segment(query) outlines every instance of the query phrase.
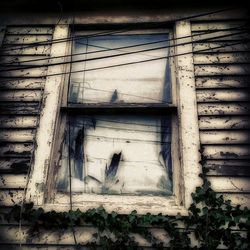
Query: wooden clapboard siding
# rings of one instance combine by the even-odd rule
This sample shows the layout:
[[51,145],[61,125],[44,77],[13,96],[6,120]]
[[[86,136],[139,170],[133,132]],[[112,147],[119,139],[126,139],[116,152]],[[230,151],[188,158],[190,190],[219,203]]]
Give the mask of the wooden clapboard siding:
[[16,67],[22,65],[24,66],[31,65],[41,66],[48,63],[49,56],[46,55],[42,56],[31,56],[33,55],[27,56],[21,56],[23,55],[15,56],[11,55],[7,56],[8,55],[0,57],[0,59],[1,63],[6,65],[3,67],[2,65],[2,68],[7,67],[9,66],[6,64],[12,65]]
[[[232,130],[237,129],[250,129],[250,117],[246,115],[247,116],[200,116],[199,119],[199,126],[200,130],[219,130],[228,129]],[[0,123],[1,125],[1,121]]]
[[234,88],[232,89],[238,88],[236,89],[243,88],[249,88],[250,78],[250,76],[237,76],[233,75],[229,76],[210,76],[208,77],[204,76],[198,77],[196,74],[196,88],[199,89],[214,89],[212,88],[219,89],[229,89]]
[[[28,27],[20,26],[13,26],[5,28],[5,36],[4,36],[0,59],[0,207],[5,206],[9,207],[22,202],[27,180],[27,175],[31,162],[32,153],[34,149],[34,139],[39,118],[39,112],[42,100],[43,90],[46,79],[47,69],[46,64],[48,61],[51,46],[49,43],[52,37],[53,28],[48,26],[37,27],[33,26]],[[41,66],[34,69],[21,69],[22,66],[27,67],[27,65],[36,65]],[[32,46],[30,43],[42,42],[43,40],[48,44]],[[24,62],[29,60],[33,62]],[[46,59],[42,61],[38,60]]]
[[43,78],[27,78],[19,79],[21,78],[16,79],[10,78],[5,78],[1,79],[0,77],[0,90],[17,90],[23,89],[26,90],[33,90],[35,89],[42,90],[44,86],[45,80],[44,76]]
[[[233,22],[228,21],[208,22],[192,23],[193,47],[197,98],[199,119],[200,139],[203,149],[202,153],[205,160],[204,166],[210,170],[207,175],[213,187],[218,193],[222,193],[227,198],[233,199],[236,203],[249,205],[250,179],[250,71],[250,34],[245,31],[244,22],[237,21]],[[208,34],[202,35],[203,31],[217,31],[213,34]],[[199,52],[200,49],[210,49],[209,51]],[[209,39],[206,41],[197,41],[200,39]],[[219,46],[226,46],[223,48],[215,48]],[[219,39],[216,34],[223,36]]]
[[6,116],[2,115],[1,117],[0,115],[0,128],[35,128],[38,120],[36,116]]

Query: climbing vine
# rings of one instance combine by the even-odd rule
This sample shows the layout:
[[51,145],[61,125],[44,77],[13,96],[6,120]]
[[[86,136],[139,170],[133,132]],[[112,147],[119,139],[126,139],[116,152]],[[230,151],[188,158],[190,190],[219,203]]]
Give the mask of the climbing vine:
[[[93,241],[88,243],[89,249],[95,249],[98,247],[109,250],[128,249],[141,249],[133,235],[138,234],[144,238],[156,249],[163,249],[166,243],[155,238],[149,229],[155,226],[162,228],[166,231],[170,239],[168,243],[169,249],[204,249],[208,250],[217,249],[220,245],[224,245],[229,249],[239,250],[250,249],[250,210],[239,206],[232,206],[231,201],[224,199],[222,195],[218,195],[212,190],[210,182],[206,178],[207,169],[203,167],[203,172],[200,176],[203,180],[202,186],[196,188],[196,190],[192,195],[193,202],[190,207],[188,216],[168,216],[147,214],[139,216],[135,210],[128,215],[117,214],[116,212],[108,213],[101,207],[82,212],[78,209],[74,211],[64,212],[58,212],[54,211],[46,212],[41,208],[35,209],[32,203],[24,204],[22,211],[20,206],[15,205],[10,213],[5,216],[7,220],[15,219],[20,222],[20,218],[30,224],[30,233],[35,234],[39,234],[40,229],[67,229],[90,224],[97,229],[97,233],[93,234]],[[191,242],[191,235],[194,235],[197,243]],[[182,229],[179,228],[180,224]]]

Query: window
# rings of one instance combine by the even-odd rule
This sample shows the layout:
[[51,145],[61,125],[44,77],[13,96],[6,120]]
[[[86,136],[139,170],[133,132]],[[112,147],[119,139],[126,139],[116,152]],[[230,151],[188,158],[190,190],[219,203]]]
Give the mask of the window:
[[[166,57],[169,53],[169,30],[135,30],[128,32],[115,31],[95,36],[96,32],[75,32],[73,36],[78,38],[73,43],[73,57],[72,70],[70,81],[67,106],[63,110],[68,112],[66,134],[62,151],[57,178],[57,190],[64,192],[71,190],[78,193],[112,194],[127,195],[172,195],[171,122],[171,114],[173,110],[171,94],[171,82],[170,61]],[[161,56],[162,60],[154,60]],[[72,175],[71,182],[68,177]],[[144,112],[140,109],[144,106]],[[156,108],[153,104],[157,104]]]
[[[198,150],[197,134],[190,137],[192,131],[198,128],[196,108],[192,76],[193,65],[191,55],[181,56],[173,63],[173,54],[184,51],[190,50],[190,45],[173,49],[173,44],[179,42],[173,39],[173,33],[165,29],[133,29],[128,31],[114,30],[88,30],[75,27],[74,34],[75,39],[73,43],[68,42],[53,45],[52,52],[53,56],[72,54],[70,64],[61,66],[51,66],[48,71],[45,89],[46,98],[37,137],[38,145],[35,156],[34,168],[29,181],[27,197],[38,205],[43,205],[48,207],[69,208],[69,196],[72,195],[73,206],[85,209],[102,205],[109,211],[115,210],[124,213],[130,212],[135,209],[140,213],[144,212],[175,214],[179,212],[184,213],[190,201],[190,193],[198,182],[198,153],[190,157],[192,150]],[[68,37],[69,27],[59,24],[55,30],[54,39]],[[183,24],[176,25],[175,36],[185,36],[190,31],[190,24],[184,23],[189,29],[182,29]],[[186,122],[193,117],[194,121]],[[184,97],[187,93],[190,99]],[[44,131],[50,132],[44,136]]]

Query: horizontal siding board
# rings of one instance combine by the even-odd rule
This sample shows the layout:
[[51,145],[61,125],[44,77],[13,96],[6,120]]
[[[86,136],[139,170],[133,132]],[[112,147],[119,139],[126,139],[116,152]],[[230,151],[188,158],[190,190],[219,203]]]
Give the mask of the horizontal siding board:
[[27,173],[28,169],[30,165],[30,158],[20,158],[2,159],[0,157],[0,173],[16,173],[18,174],[23,173]]
[[203,34],[206,32],[192,32],[192,41],[195,42],[202,42],[202,41],[206,42],[206,38],[208,42],[222,42],[220,41],[226,42],[239,41],[243,40],[245,41],[250,38],[249,34],[247,30],[232,30],[228,31],[224,30],[226,31],[212,31],[211,33]]
[[197,89],[210,88],[249,88],[250,84],[250,76],[223,76],[219,77],[215,76],[205,77],[197,77],[196,75],[196,87]]
[[250,130],[238,131],[225,130],[223,131],[201,131],[200,134],[200,140],[202,144],[215,144],[213,145],[220,144],[250,144]]
[[39,113],[39,103],[37,102],[26,102],[19,103],[21,102],[6,103],[2,102],[0,106],[0,114],[10,115],[14,114],[23,115],[35,115]]
[[250,104],[248,103],[198,103],[198,114],[201,115],[249,115],[250,113]]
[[203,155],[208,159],[214,160],[215,159],[224,159],[228,160],[233,159],[250,159],[250,149],[249,145],[228,145],[226,144],[221,146],[217,145],[209,145],[203,146],[204,152],[203,150]]
[[[213,161],[213,162],[210,161],[203,165],[209,169],[209,171],[207,174],[207,176],[244,176],[250,177],[250,160],[245,163],[245,167],[241,162],[238,161],[237,163],[238,165],[233,164],[229,162],[221,161],[222,162],[217,162]],[[249,164],[247,167],[246,164],[247,163]]]
[[24,191],[22,190],[0,190],[0,206],[9,206],[7,207],[13,206],[17,204],[22,204],[24,193]]
[[16,45],[23,44],[41,43],[47,43],[45,42],[51,41],[51,35],[43,35],[37,34],[39,35],[32,34],[28,34],[26,35],[22,34],[12,35],[8,35],[8,32],[4,39],[4,44],[18,44]]
[[48,64],[49,60],[49,56],[31,56],[33,55],[28,56],[24,56],[20,55],[22,56],[4,56],[0,57],[1,67],[6,66],[4,67],[8,66],[4,64],[11,64],[12,66],[29,65],[33,65],[40,66]]
[[201,31],[218,30],[222,30],[229,29],[238,28],[244,25],[246,23],[242,22],[225,22],[217,21],[215,22],[193,22],[191,26],[192,31]]
[[206,130],[233,129],[250,129],[250,116],[222,116],[224,117],[216,116],[200,116],[199,119],[199,126],[200,130]]
[[195,75],[198,76],[203,76],[224,75],[222,76],[231,75],[246,75],[250,73],[250,65],[248,64],[242,64],[240,65],[196,65],[195,68]]
[[17,157],[26,158],[31,156],[31,153],[33,148],[33,144],[31,143],[7,143],[3,142],[5,143],[0,144],[0,157],[9,157],[13,158]]
[[249,101],[250,99],[250,88],[248,89],[243,89],[235,90],[237,89],[231,90],[232,89],[226,90],[221,90],[223,89],[217,90],[211,90],[207,89],[199,90],[196,91],[197,97],[197,102],[236,102]]
[[47,73],[47,67],[41,67],[26,69],[16,69],[20,67],[16,66],[18,67],[10,68],[9,67],[8,71],[2,71],[2,73],[0,69],[0,77],[24,77],[28,78],[33,77],[45,77]]
[[25,174],[16,175],[10,174],[1,174],[0,177],[0,189],[7,189],[5,188],[12,189],[21,189],[25,188],[27,180],[27,175]]
[[37,122],[37,117],[35,116],[0,116],[0,128],[33,128],[36,126]]
[[17,101],[24,102],[39,102],[41,99],[41,91],[39,90],[6,90],[0,92],[0,102],[19,102]]
[[15,35],[24,34],[52,34],[53,32],[53,28],[51,27],[31,27],[13,26],[11,27],[9,26],[6,31],[6,34],[11,34]]
[[210,52],[214,53],[215,52],[236,52],[249,51],[250,47],[250,44],[248,43],[243,43],[237,44],[234,42],[210,42],[212,43],[206,42],[208,43],[194,43],[193,46],[193,52],[200,53],[198,52],[204,53],[203,49],[204,50],[206,50],[206,53]]
[[211,183],[211,187],[217,192],[224,193],[250,193],[250,178],[244,177],[223,177],[219,176],[217,177],[208,177],[208,179]]
[[18,48],[15,49],[14,47],[3,47],[3,50],[0,51],[1,54],[0,55],[17,55],[15,56],[24,55],[37,55],[37,56],[49,55],[50,53],[51,46],[49,45],[40,45],[32,47],[28,46],[24,46],[21,49],[19,45]]
[[[1,226],[0,229],[4,233],[1,238],[1,244],[5,243],[18,244],[23,243],[23,244],[27,243],[34,246],[37,244],[52,244],[56,245],[57,243],[59,248],[63,245],[75,245],[73,235],[71,229],[64,229],[60,230],[56,229],[47,230],[41,229],[38,236],[33,235],[31,239],[28,226],[22,226],[20,234],[20,229],[18,225],[14,226],[10,225],[11,226]],[[97,229],[90,227],[75,227],[75,236],[77,240],[78,244],[84,245],[93,240],[93,234],[97,232]]]
[[35,133],[34,130],[30,129],[17,129],[13,130],[5,129],[1,129],[0,132],[0,141],[3,142],[32,142],[34,138]]
[[15,89],[24,89],[28,90],[33,89],[39,89],[39,90],[43,89],[45,82],[45,78],[36,78],[30,79],[32,78],[16,79],[2,79],[4,78],[0,79],[0,89],[4,90]]
[[242,207],[246,207],[250,208],[250,194],[236,194],[230,193],[232,194],[225,194],[224,192],[223,196],[225,200],[231,200],[233,206],[234,205],[241,205]]
[[249,63],[250,61],[250,52],[241,52],[237,53],[233,52],[234,53],[224,53],[204,54],[195,54],[194,57],[194,63],[195,65],[204,64],[210,65],[211,64],[224,64],[222,63],[230,64]]

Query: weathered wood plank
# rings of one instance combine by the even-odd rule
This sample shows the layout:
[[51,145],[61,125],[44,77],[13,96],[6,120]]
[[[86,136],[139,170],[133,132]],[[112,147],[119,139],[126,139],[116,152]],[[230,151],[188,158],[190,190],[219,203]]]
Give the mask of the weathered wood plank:
[[231,129],[250,129],[250,116],[222,116],[224,117],[216,116],[217,117],[211,116],[200,116],[199,119],[199,126],[200,130],[208,130]]
[[37,117],[35,116],[0,116],[0,128],[33,128],[36,126],[37,122]]
[[224,90],[220,89],[210,90],[204,90],[206,89],[198,90],[196,91],[197,97],[197,102],[236,102],[249,101],[250,99],[250,88],[248,89],[234,89]]
[[0,89],[24,89],[28,90],[33,89],[39,89],[39,90],[43,89],[45,81],[45,78],[38,78],[30,79],[32,78],[16,79],[11,79],[5,78],[7,79],[1,78],[0,81]]
[[0,172],[3,173],[13,173],[13,174],[17,173],[18,174],[23,173],[27,173],[28,169],[30,165],[30,158],[12,158],[10,159],[0,159]]
[[200,139],[202,144],[250,144],[250,130],[239,131],[225,130],[223,131],[201,131],[200,134]]
[[250,47],[250,44],[248,43],[234,44],[234,42],[213,42],[209,43],[194,43],[193,46],[193,52],[199,53],[200,50],[202,54],[203,53],[205,52],[201,50],[206,50],[206,53],[210,52],[214,53],[215,52],[236,52],[249,51]]
[[[26,78],[35,77],[45,77],[47,73],[47,67],[41,67],[25,69],[15,69],[19,67],[19,66],[16,67],[8,68],[8,71],[1,71],[0,69],[0,77],[28,77]],[[4,70],[6,70],[5,68]]]
[[249,64],[233,65],[229,65],[225,64],[227,65],[196,65],[195,68],[195,75],[198,76],[205,76],[228,75],[246,75],[250,73],[250,68]]
[[[11,190],[0,190],[0,206],[13,206],[17,204],[22,204],[24,193],[24,191],[22,190],[13,190],[9,189]],[[1,176],[0,178],[1,180]]]
[[250,193],[250,178],[244,177],[208,177],[208,179],[211,183],[211,187],[217,192],[224,193]]
[[218,168],[222,166],[225,167],[246,167],[250,168],[250,159],[216,159],[206,159],[204,163],[204,166],[208,168]]
[[33,27],[15,26],[9,26],[7,29],[6,33],[9,34],[17,35],[24,34],[52,34],[53,32],[53,27]]
[[246,207],[250,208],[250,195],[248,194],[227,194],[223,193],[224,199],[227,200],[231,200],[232,204],[235,205],[241,205],[242,207]]
[[24,56],[20,55],[21,56],[4,56],[0,57],[1,67],[4,68],[3,65],[6,64],[11,64],[13,67],[15,64],[15,67],[22,65],[36,65],[40,66],[48,64],[49,56],[31,56],[33,55],[28,56]]
[[213,145],[209,145],[203,146],[204,150],[203,155],[208,159],[213,159],[211,160],[218,159],[229,159],[227,160],[234,159],[250,159],[250,149],[249,145],[239,145],[241,146],[235,145],[228,145],[226,144],[225,146]]
[[231,22],[227,22],[228,20],[224,22],[219,21],[211,22],[199,22],[201,23],[196,22],[192,23],[192,31],[200,31],[217,30],[221,30],[237,28],[245,24],[243,23],[245,22],[237,21]]
[[[29,228],[28,226],[22,226],[21,233],[18,225],[14,226],[10,225],[11,226],[0,226],[0,230],[5,233],[1,236],[1,243],[7,243],[18,244],[23,243],[23,244],[27,243],[34,246],[37,244],[43,244],[41,245],[51,244],[55,245],[56,244],[60,247],[63,245],[75,245],[73,235],[71,229],[65,230],[64,229],[60,230],[57,229],[53,230],[42,230],[39,232],[39,236],[30,237]],[[93,234],[97,232],[96,228],[90,227],[75,227],[75,236],[79,244],[83,245],[93,240]]]
[[20,189],[25,188],[27,180],[27,175],[25,174],[16,175],[8,174],[1,174],[0,177],[0,189],[7,189],[5,188],[14,189]]
[[248,103],[236,103],[238,104],[232,103],[199,103],[198,106],[198,114],[201,115],[249,115],[250,113],[250,104]]
[[250,38],[249,34],[247,30],[237,29],[238,30],[234,30],[214,31],[210,33],[200,32],[192,32],[192,38],[193,42],[198,42],[201,40],[209,39],[209,42],[224,41],[238,41],[245,40]]
[[245,177],[250,177],[250,160],[235,159],[233,160],[230,159],[226,160],[206,160],[203,166],[209,169],[209,171],[206,176],[236,176],[234,177],[240,176]]
[[0,102],[38,102],[41,100],[41,91],[39,90],[5,90],[0,92]]
[[9,157],[13,158],[17,157],[26,158],[31,156],[31,153],[33,149],[33,144],[31,143],[7,143],[3,142],[5,143],[0,144],[0,157]]
[[4,44],[9,44],[14,45],[12,44],[18,45],[25,44],[40,43],[47,43],[45,42],[51,41],[51,35],[37,35],[31,34],[25,35],[21,34],[13,35],[15,34],[9,35],[7,34],[4,39]]
[[37,102],[32,103],[32,102],[26,102],[19,103],[21,102],[6,103],[2,102],[0,106],[0,114],[4,114],[8,115],[10,114],[27,115],[37,115],[39,112],[39,103]]
[[34,140],[35,130],[33,129],[18,129],[12,130],[6,129],[2,129],[0,132],[0,141],[3,142],[31,142]]
[[194,57],[194,64],[196,65],[203,64],[208,64],[208,65],[216,63],[216,64],[220,64],[227,63],[225,64],[244,63],[249,63],[250,61],[250,53],[248,52],[235,52],[231,53],[225,53],[203,54],[195,54]]
[[210,88],[249,88],[250,84],[250,76],[225,76],[217,77],[212,76],[208,77],[196,77],[196,87],[197,89]]
[[20,48],[20,46],[18,46],[18,49],[15,49],[9,46],[10,47],[3,47],[2,51],[1,49],[0,51],[0,55],[38,55],[36,56],[45,55],[49,55],[50,53],[51,45],[40,45],[33,47],[23,46],[23,48]]

